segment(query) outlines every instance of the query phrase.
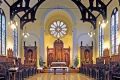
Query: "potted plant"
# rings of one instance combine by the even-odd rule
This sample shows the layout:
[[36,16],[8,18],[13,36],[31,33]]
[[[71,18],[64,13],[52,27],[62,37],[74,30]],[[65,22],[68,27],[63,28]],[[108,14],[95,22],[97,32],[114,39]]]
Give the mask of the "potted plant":
[[40,67],[43,67],[44,65],[43,59],[40,55],[39,63]]
[[79,63],[79,61],[77,57],[74,59],[74,66],[76,70]]
[[43,59],[40,55],[39,63],[40,67],[39,70],[40,72],[44,72],[44,64]]

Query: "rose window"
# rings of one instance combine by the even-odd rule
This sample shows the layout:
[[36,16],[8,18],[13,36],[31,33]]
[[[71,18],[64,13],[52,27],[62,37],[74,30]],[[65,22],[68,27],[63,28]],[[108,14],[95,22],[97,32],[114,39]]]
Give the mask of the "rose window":
[[51,35],[53,35],[55,37],[60,38],[67,34],[67,27],[65,23],[61,21],[55,21],[57,22],[53,22],[50,27],[50,31]]

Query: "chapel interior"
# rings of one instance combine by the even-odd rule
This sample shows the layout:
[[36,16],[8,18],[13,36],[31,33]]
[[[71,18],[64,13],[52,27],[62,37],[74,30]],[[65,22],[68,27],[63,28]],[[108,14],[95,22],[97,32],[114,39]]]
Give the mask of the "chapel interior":
[[120,80],[120,22],[120,0],[0,0],[0,80]]

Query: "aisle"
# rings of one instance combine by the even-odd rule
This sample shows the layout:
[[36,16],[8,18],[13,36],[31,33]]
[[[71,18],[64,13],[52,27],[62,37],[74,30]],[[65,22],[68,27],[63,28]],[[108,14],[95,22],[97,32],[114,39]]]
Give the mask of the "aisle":
[[32,77],[30,77],[27,79],[24,80],[95,80],[93,79],[78,73],[68,73],[64,75],[60,74],[60,73],[55,75],[52,73],[40,73],[42,74],[38,74]]

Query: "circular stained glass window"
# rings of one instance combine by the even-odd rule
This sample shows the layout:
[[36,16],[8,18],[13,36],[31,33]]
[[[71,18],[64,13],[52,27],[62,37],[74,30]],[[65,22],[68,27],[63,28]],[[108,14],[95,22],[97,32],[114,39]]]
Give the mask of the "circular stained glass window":
[[55,37],[60,38],[67,34],[67,27],[65,23],[61,21],[57,21],[53,22],[50,26],[50,31],[51,35],[53,35]]

